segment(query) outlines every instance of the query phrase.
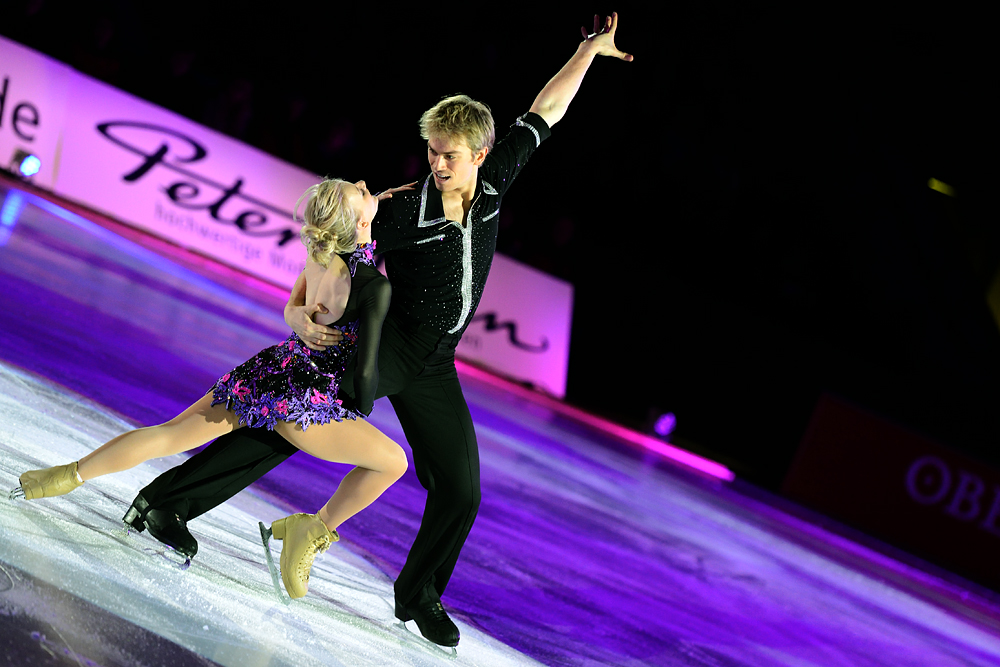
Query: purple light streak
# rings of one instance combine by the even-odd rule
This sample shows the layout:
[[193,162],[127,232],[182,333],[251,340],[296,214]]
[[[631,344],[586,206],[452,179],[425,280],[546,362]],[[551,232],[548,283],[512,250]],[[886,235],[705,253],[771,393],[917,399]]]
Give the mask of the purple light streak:
[[720,480],[730,482],[735,479],[735,474],[723,465],[702,457],[660,440],[637,432],[594,415],[494,375],[488,372],[461,361],[455,361],[459,373],[475,378],[552,410],[564,416],[608,434],[628,443],[659,455],[668,460]]

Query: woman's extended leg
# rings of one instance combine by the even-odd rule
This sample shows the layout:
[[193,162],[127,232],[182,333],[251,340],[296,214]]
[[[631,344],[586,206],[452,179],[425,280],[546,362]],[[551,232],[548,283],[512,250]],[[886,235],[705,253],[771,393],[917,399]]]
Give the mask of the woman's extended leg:
[[206,395],[175,418],[158,426],[137,429],[118,436],[77,462],[45,469],[28,471],[19,475],[20,486],[11,491],[9,499],[24,498],[29,500],[63,495],[72,491],[85,481],[98,476],[131,468],[147,460],[186,451],[240,427],[237,416],[220,405],[212,407],[212,395]]
[[178,416],[165,423],[155,426],[136,429],[116,437],[79,460],[78,471],[84,481],[103,475],[128,469],[148,460],[171,455],[192,449],[240,427],[238,417],[223,404],[212,406],[212,394],[206,394]]
[[369,505],[405,472],[407,464],[405,455],[399,446],[368,423],[360,419],[311,426],[304,432],[298,424],[279,421],[275,430],[298,448],[320,459],[357,465],[344,478],[333,496],[316,515],[296,514],[274,521],[271,528],[275,538],[283,541],[281,556],[281,576],[290,598],[306,596],[313,559],[340,538],[336,531],[341,523]]
[[336,531],[340,524],[370,504],[403,475],[407,466],[406,456],[401,447],[366,421],[359,419],[311,426],[305,431],[296,423],[278,422],[276,429],[282,436],[298,448],[318,458],[329,461],[357,465],[343,479],[334,495],[317,514],[330,531]]

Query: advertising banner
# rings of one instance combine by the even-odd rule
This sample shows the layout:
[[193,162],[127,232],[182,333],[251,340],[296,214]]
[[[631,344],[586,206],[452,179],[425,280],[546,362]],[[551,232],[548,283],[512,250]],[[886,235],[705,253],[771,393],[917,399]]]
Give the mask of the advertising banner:
[[[41,158],[42,170],[31,179],[33,183],[175,244],[210,257],[279,286],[290,288],[305,264],[305,250],[299,240],[300,225],[293,220],[292,207],[303,191],[320,180],[317,176],[213,130],[80,73],[67,66],[0,36],[0,160],[6,168],[15,150],[25,149]],[[458,350],[461,356],[563,398],[565,392],[572,304],[572,286],[497,254],[478,312]]]
[[305,251],[298,239],[299,226],[292,218],[292,206],[303,191],[318,180],[317,176],[169,111],[89,77],[0,36],[0,78],[5,120],[0,130],[0,159],[7,161],[14,147],[26,148],[40,157],[44,169],[32,182],[189,249],[205,254],[273,283],[290,288],[305,263]]
[[463,358],[499,370],[515,378],[529,380],[539,389],[559,398],[565,397],[573,298],[572,285],[501,255],[496,254],[480,304],[456,351]]
[[52,189],[56,181],[63,130],[68,84],[77,74],[72,68],[43,56],[38,53],[0,36],[0,162],[7,168],[15,151],[21,148],[41,158],[41,171],[34,175],[33,182],[42,187]]
[[305,189],[319,181],[317,176],[107,85],[82,76],[76,76],[70,93],[73,112],[66,117],[64,147],[56,191],[191,249],[219,259],[276,284],[290,288],[305,264],[305,251],[299,239],[300,226],[292,218],[292,206]]
[[826,394],[819,401],[794,462],[782,486],[783,494],[845,521],[877,537],[936,562],[971,579],[1000,590],[1000,573],[995,565],[1000,557],[1000,472],[953,451],[921,435]]

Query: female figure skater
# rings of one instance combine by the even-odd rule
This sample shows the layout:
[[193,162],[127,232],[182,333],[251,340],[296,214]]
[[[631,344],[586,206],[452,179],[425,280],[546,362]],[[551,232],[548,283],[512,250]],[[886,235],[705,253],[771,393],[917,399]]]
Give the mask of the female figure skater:
[[[297,513],[272,523],[273,536],[283,542],[280,564],[282,579],[291,599],[305,596],[312,560],[339,538],[337,527],[376,499],[405,472],[408,463],[402,448],[360,417],[371,413],[378,381],[377,356],[381,331],[392,291],[387,279],[374,268],[371,224],[378,207],[378,198],[369,193],[363,181],[356,183],[330,179],[308,189],[296,204],[295,211],[306,198],[302,239],[308,250],[308,260],[293,289],[294,294],[304,289],[307,303],[325,304],[315,321],[338,329],[344,335],[339,345],[319,351],[310,349],[294,334],[222,376],[208,393],[171,421],[119,435],[77,462],[23,473],[9,497],[31,499],[63,495],[98,476],[129,469],[150,459],[183,452],[244,426],[273,429],[296,447],[320,459],[357,465],[343,479],[333,497],[314,515]],[[354,380],[356,405],[347,405],[337,399],[340,377],[354,353],[358,355]]]

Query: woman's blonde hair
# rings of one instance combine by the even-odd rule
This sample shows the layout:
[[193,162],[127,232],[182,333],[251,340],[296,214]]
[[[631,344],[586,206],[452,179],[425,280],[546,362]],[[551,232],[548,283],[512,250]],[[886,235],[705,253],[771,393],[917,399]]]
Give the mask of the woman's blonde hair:
[[341,254],[353,252],[356,248],[357,228],[360,213],[347,204],[345,187],[353,184],[340,179],[327,179],[307,189],[297,201],[292,216],[297,217],[300,204],[305,198],[304,221],[300,236],[307,249],[309,258],[322,266],[327,266],[333,253]]
[[465,95],[456,95],[443,99],[422,114],[420,121],[421,137],[426,140],[433,134],[442,134],[452,138],[462,138],[474,154],[484,148],[492,149],[495,137],[494,121],[488,106]]

